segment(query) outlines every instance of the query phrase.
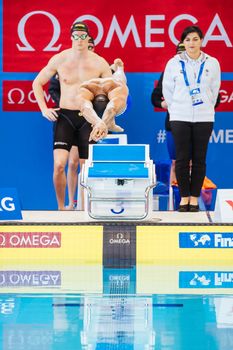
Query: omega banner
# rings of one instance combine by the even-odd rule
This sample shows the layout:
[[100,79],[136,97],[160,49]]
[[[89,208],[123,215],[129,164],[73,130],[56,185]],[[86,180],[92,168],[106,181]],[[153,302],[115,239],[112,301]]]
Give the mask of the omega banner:
[[[217,0],[198,0],[193,3],[185,4],[171,0],[159,2],[148,0],[143,1],[119,0],[116,7],[105,0],[77,2],[60,0],[55,1],[47,0],[26,0],[22,1],[8,0],[0,0],[3,19],[3,25],[0,29],[2,36],[2,63],[0,75],[2,88],[1,101],[1,128],[5,132],[0,136],[1,161],[4,167],[0,174],[1,187],[15,187],[18,191],[23,210],[48,210],[57,208],[56,200],[52,181],[52,124],[42,117],[39,111],[32,89],[32,81],[38,72],[52,56],[70,47],[71,43],[69,29],[74,20],[85,20],[88,24],[96,46],[96,53],[101,54],[110,64],[118,56],[124,61],[132,103],[126,114],[119,118],[119,123],[125,130],[129,143],[149,144],[151,158],[155,161],[167,160],[166,133],[164,129],[165,112],[155,112],[150,101],[150,96],[154,86],[164,68],[167,61],[173,56],[182,31],[187,26],[193,24],[199,25],[205,34],[202,49],[220,61],[222,72],[221,103],[217,110],[215,127],[210,142],[207,163],[207,175],[220,188],[233,188],[232,174],[233,170],[232,154],[233,132],[232,124],[233,100],[232,62],[233,56],[232,0],[224,0],[224,6]],[[54,104],[46,89],[44,98],[50,107]],[[221,166],[216,166],[217,159],[221,159]]]
[[185,26],[198,23],[206,34],[203,46],[207,48],[209,54],[215,54],[224,51],[224,55],[218,55],[223,71],[231,71],[233,58],[232,47],[233,41],[231,7],[231,0],[225,0],[224,6],[218,1],[213,1],[210,8],[209,1],[197,1],[193,4],[187,5],[169,0],[160,3],[149,0],[133,3],[120,0],[114,10],[107,1],[92,1],[78,2],[58,0],[55,6],[53,1],[29,0],[20,1],[4,0],[4,38],[3,69],[7,72],[35,72],[44,66],[49,58],[56,53],[69,47],[70,43],[69,29],[74,20],[84,20],[88,23],[99,53],[111,62],[115,58],[116,54],[124,60],[127,72],[149,72],[160,71],[164,68],[164,64],[174,53],[174,47],[178,42],[182,31]]

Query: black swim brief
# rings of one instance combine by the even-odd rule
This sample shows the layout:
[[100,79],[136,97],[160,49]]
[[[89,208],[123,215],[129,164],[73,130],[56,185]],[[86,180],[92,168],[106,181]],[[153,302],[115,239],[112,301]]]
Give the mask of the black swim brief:
[[88,155],[89,137],[92,130],[91,124],[87,122],[85,118],[81,115],[80,111],[76,110],[74,111],[66,109],[60,109],[58,112],[59,117],[58,117],[54,133],[54,142],[53,149],[64,149],[70,151],[72,145],[77,145],[79,152],[79,157],[82,159],[87,159]]

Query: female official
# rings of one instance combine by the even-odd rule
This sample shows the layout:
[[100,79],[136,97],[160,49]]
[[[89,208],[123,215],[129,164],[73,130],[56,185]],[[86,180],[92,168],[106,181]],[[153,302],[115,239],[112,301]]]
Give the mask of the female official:
[[[163,79],[163,95],[168,106],[168,110],[170,114],[171,129],[174,137],[176,152],[176,175],[181,197],[179,211],[184,212],[195,212],[199,211],[198,200],[206,171],[206,158],[208,143],[213,127],[214,117],[215,113],[214,109],[220,86],[220,66],[218,60],[201,51],[201,47],[203,39],[203,34],[200,28],[196,26],[189,26],[183,32],[180,40],[184,43],[185,51],[169,60],[166,66]],[[192,161],[191,171],[190,169],[190,154]]]

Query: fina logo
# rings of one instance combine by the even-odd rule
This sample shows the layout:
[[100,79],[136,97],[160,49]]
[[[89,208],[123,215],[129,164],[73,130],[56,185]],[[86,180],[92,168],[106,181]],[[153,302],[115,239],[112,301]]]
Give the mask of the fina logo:
[[207,232],[199,233],[181,232],[183,233],[179,233],[179,247],[182,248],[198,248],[196,249],[205,248],[233,248],[233,232],[214,232],[216,233],[211,232],[205,233]]
[[190,237],[191,241],[193,242],[195,247],[199,246],[199,244],[203,246],[210,244],[211,240],[210,236],[208,234],[204,234],[200,235],[200,236],[199,240],[196,234],[191,234]]
[[130,244],[130,239],[126,238],[124,238],[124,234],[122,233],[117,233],[116,236],[116,238],[111,238],[109,241],[110,244]]
[[209,286],[209,285],[211,281],[211,280],[207,278],[204,274],[200,276],[196,273],[194,273],[194,277],[193,278],[190,282],[190,285],[193,286],[197,286],[198,284],[202,286]]
[[181,271],[179,274],[179,287],[182,288],[232,288],[233,284],[233,272],[231,271]]

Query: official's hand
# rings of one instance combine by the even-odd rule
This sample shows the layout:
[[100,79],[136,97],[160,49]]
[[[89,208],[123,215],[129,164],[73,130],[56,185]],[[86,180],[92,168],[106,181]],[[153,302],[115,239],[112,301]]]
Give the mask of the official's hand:
[[168,107],[168,106],[165,100],[164,99],[161,103],[161,107],[164,109],[167,109]]
[[42,111],[42,115],[50,121],[56,121],[58,117],[58,115],[56,111],[60,110],[60,108],[47,108]]

